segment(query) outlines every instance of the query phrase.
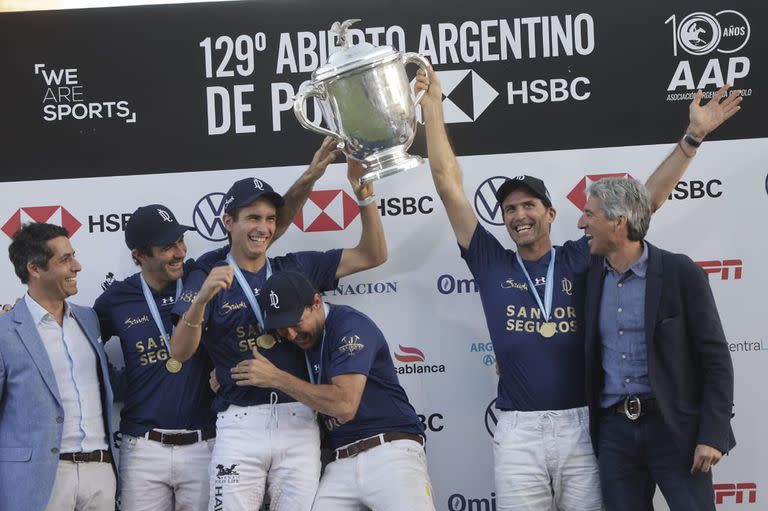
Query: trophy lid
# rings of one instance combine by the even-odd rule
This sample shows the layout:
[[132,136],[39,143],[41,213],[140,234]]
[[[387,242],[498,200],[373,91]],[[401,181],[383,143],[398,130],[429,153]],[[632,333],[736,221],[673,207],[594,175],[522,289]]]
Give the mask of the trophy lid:
[[331,28],[331,32],[336,33],[341,49],[328,57],[328,62],[314,71],[312,77],[314,81],[322,81],[339,75],[357,68],[372,64],[386,58],[394,56],[398,53],[391,46],[384,46],[376,47],[366,41],[351,47],[347,32],[352,24],[361,20],[357,19],[352,19],[342,22],[335,22]]

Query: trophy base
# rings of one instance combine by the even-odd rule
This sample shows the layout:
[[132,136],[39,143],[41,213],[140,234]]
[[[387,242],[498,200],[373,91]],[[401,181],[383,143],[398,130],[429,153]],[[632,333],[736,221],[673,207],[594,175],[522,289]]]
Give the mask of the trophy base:
[[418,166],[424,161],[420,156],[409,155],[401,146],[396,148],[374,154],[363,160],[368,172],[359,179],[362,184],[384,178]]

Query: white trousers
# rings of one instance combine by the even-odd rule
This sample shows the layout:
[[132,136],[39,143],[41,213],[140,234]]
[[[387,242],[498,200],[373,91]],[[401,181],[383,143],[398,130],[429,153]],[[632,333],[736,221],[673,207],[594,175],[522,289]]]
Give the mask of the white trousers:
[[320,475],[320,448],[319,431],[314,412],[302,403],[289,403],[243,407],[231,405],[217,417],[217,437],[210,465],[210,494],[209,509],[217,511],[257,511],[262,503],[266,488],[270,501],[270,511],[310,511]]
[[590,440],[588,411],[586,407],[566,410],[524,412],[512,411],[500,412],[499,418],[494,436],[494,456],[497,511],[598,511],[602,509],[600,482],[597,462]]
[[45,511],[114,511],[116,486],[115,474],[111,463],[95,462],[78,463],[60,460],[57,467],[56,476],[52,492]]
[[215,440],[201,441],[187,446],[167,446],[147,438],[124,435],[120,447],[120,457],[119,472],[121,488],[121,511],[203,511],[207,509],[209,484],[208,473],[212,450]]
[[356,456],[338,460],[328,464],[322,477],[312,511],[354,511],[370,509],[374,511],[434,511],[431,482],[428,473],[424,448],[417,442],[410,440],[395,440],[365,451]]

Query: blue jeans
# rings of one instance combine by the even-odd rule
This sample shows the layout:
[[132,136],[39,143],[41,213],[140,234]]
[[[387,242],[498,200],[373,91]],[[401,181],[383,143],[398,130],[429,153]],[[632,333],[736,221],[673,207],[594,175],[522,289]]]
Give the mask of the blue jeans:
[[715,511],[712,472],[690,474],[694,452],[682,453],[660,414],[648,414],[633,422],[619,413],[606,412],[599,418],[598,459],[605,511],[653,511],[653,496],[658,485],[671,511]]

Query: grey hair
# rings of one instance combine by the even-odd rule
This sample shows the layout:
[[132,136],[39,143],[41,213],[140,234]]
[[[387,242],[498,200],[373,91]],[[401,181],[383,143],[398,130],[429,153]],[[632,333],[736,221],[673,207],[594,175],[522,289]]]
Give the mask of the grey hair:
[[588,190],[588,195],[600,199],[605,216],[610,220],[614,220],[621,216],[627,219],[628,235],[629,241],[642,241],[646,235],[649,227],[652,210],[648,191],[643,184],[631,178],[604,178],[592,184]]

